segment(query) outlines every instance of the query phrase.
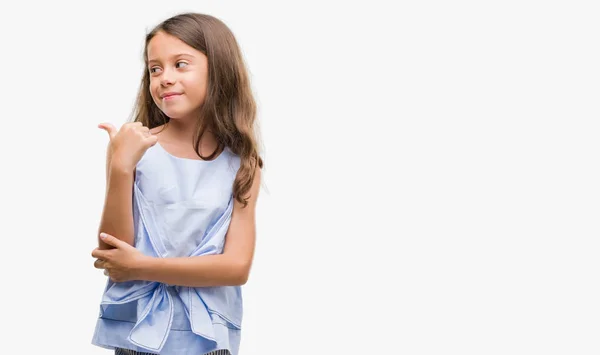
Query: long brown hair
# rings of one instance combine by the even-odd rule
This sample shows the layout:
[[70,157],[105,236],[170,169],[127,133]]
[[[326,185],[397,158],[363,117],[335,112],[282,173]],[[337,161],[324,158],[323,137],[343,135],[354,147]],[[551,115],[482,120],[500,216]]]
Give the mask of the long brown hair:
[[[208,60],[208,87],[201,114],[198,118],[197,131],[194,136],[194,146],[199,158],[210,161],[225,146],[240,157],[240,166],[234,182],[233,195],[244,207],[248,205],[245,197],[252,185],[257,165],[262,169],[263,161],[259,154],[258,143],[258,132],[256,120],[256,104],[252,92],[249,78],[239,46],[231,30],[220,20],[210,15],[197,13],[183,13],[167,19],[156,26],[146,36],[143,57],[145,65],[133,116],[135,121],[141,122],[150,129],[168,123],[170,119],[153,102],[150,92],[150,75],[147,69],[148,62],[147,48],[150,41],[160,30],[173,36],[206,55]],[[200,140],[206,129],[213,133],[218,143],[217,149],[208,157],[203,157],[198,151]]]

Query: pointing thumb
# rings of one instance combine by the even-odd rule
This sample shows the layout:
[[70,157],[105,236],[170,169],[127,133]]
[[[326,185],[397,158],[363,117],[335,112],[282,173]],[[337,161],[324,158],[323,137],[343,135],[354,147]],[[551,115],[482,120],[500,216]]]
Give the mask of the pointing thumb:
[[111,139],[115,136],[117,131],[115,127],[110,123],[102,123],[98,125],[98,129],[99,128],[106,130],[108,134],[110,139]]

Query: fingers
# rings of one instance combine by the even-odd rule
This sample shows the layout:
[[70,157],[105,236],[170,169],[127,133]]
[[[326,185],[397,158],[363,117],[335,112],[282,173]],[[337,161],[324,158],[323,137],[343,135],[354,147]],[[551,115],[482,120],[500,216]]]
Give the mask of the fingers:
[[101,259],[97,259],[94,263],[94,267],[98,269],[106,269],[106,263],[105,261]]
[[104,275],[109,276],[110,276],[110,271],[108,262],[104,261],[106,260],[97,259],[94,263],[94,267],[97,269],[104,269],[103,271]]
[[102,123],[98,125],[98,128],[104,129],[108,134],[110,139],[112,140],[112,139],[116,134],[117,131],[115,127],[110,123]]
[[154,135],[151,135],[147,137],[147,143],[151,146],[155,145],[158,141],[158,136]]
[[99,259],[105,260],[109,260],[110,257],[109,250],[102,250],[98,248],[95,248],[92,252],[92,257]]
[[135,128],[145,135],[145,136],[149,136],[151,135],[150,130],[148,127],[144,126],[139,126]]
[[[98,125],[98,127],[107,131],[112,142],[118,132],[120,136],[122,134],[130,138],[123,138],[128,141],[132,136],[138,134],[146,149],[154,145],[158,142],[158,137],[150,131],[150,127],[144,126],[142,122],[137,121],[135,122],[131,122],[125,123],[118,131],[111,123],[102,123]],[[116,139],[115,142],[116,145]]]
[[144,126],[140,126],[135,128],[142,133],[143,137],[144,137],[144,141],[147,145],[147,148],[156,144],[158,140],[158,136],[151,133],[150,129],[148,127]]
[[107,244],[113,246],[117,248],[121,247],[124,242],[111,235],[104,233],[100,233],[100,237],[102,241],[103,241]]
[[149,127],[145,126],[140,122],[135,122],[131,124],[130,125],[130,129],[135,131],[141,133],[142,137],[145,138],[150,138],[147,140],[144,141],[148,143],[152,145],[156,142],[156,138],[153,138],[155,135],[152,134]]
[[[98,124],[98,128],[105,129],[108,133],[110,138],[114,137],[118,131],[115,127],[115,126],[108,122]],[[126,128],[131,127],[134,129],[140,129],[147,130],[149,131],[148,127],[144,126],[142,122],[137,121],[135,122],[131,122],[125,123],[122,127],[122,128]]]
[[140,130],[144,137],[149,137],[153,136],[148,128],[149,127],[144,127],[140,128]]
[[124,124],[124,127],[132,127],[132,129],[137,129],[135,130],[142,128],[146,128],[148,127],[144,126],[142,122],[137,121],[135,122],[129,122]]

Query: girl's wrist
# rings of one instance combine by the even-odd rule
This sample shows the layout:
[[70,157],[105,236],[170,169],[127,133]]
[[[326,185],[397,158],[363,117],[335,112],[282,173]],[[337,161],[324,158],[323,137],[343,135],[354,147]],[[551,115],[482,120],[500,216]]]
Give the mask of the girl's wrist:
[[110,169],[111,173],[115,173],[119,175],[123,175],[132,174],[134,169],[134,168],[122,163],[117,159],[113,159],[110,164]]
[[158,258],[153,257],[144,255],[136,266],[137,266],[136,272],[138,275],[137,279],[144,281],[152,281],[152,275],[155,264]]

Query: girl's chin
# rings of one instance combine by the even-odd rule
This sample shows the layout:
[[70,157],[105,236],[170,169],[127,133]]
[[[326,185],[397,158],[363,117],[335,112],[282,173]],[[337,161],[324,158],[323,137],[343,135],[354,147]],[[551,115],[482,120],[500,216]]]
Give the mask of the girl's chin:
[[171,119],[178,119],[184,117],[185,117],[186,114],[187,113],[174,110],[161,110],[165,115]]
[[178,113],[166,111],[163,111],[164,114],[170,119],[175,120],[179,120],[183,121],[187,118],[185,117],[189,117],[189,113]]
[[195,117],[200,114],[195,110],[178,110],[168,109],[164,110],[165,109],[161,110],[165,115],[171,119],[186,120],[191,117]]

